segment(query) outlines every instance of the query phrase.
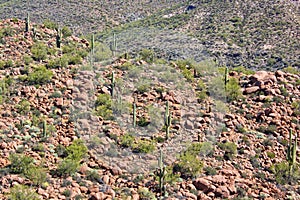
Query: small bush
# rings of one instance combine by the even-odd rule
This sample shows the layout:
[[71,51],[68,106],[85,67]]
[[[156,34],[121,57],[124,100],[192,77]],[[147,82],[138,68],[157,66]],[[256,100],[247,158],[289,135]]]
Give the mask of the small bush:
[[31,108],[30,103],[30,102],[25,99],[22,99],[16,106],[16,108],[18,112],[18,113],[23,114],[28,114]]
[[238,66],[240,67],[235,67],[231,70],[233,71],[237,71],[236,72],[245,74],[246,75],[251,75],[256,73],[252,70],[248,69],[247,69],[243,66]]
[[65,55],[60,57],[49,61],[46,65],[47,68],[52,68],[50,69],[59,68],[64,68],[68,66],[68,59]]
[[32,58],[36,61],[41,61],[46,59],[47,57],[47,46],[43,43],[39,42],[34,44],[33,45],[31,48]]
[[173,169],[174,172],[179,172],[183,178],[193,178],[197,176],[202,170],[203,166],[203,162],[198,158],[194,155],[188,152],[186,154],[185,152],[181,154],[180,155],[178,158],[178,162],[174,164]]
[[155,149],[155,147],[153,141],[143,140],[141,139],[137,141],[133,146],[133,151],[139,153],[149,153],[154,151]]
[[297,183],[298,180],[300,180],[300,174],[299,165],[295,165],[294,169],[291,173],[290,171],[290,167],[288,162],[283,161],[283,162],[278,163],[271,166],[270,169],[273,173],[274,173],[276,182],[280,184],[286,184]]
[[142,60],[146,61],[148,63],[153,63],[155,59],[155,52],[152,50],[146,49],[142,49],[140,53],[139,53]]
[[211,167],[207,166],[209,167],[205,167],[204,170],[206,175],[212,175],[212,176],[217,174],[217,170],[215,168]]
[[50,82],[53,76],[53,72],[50,70],[46,69],[46,67],[44,66],[39,66],[34,69],[33,72],[28,75],[27,79],[30,84],[44,84]]
[[10,154],[9,157],[10,162],[11,162],[10,166],[10,170],[12,173],[21,174],[27,174],[30,169],[33,165],[33,158],[30,157],[22,154]]
[[214,152],[214,148],[212,144],[209,142],[205,142],[201,143],[194,143],[186,149],[185,153],[188,153],[192,155],[199,156],[212,156]]
[[224,143],[219,143],[218,145],[221,149],[225,151],[224,157],[226,160],[230,160],[234,158],[233,157],[237,154],[237,145],[235,143],[231,142],[228,142]]
[[126,135],[121,136],[120,141],[121,146],[126,147],[132,147],[134,142],[134,138],[133,136],[129,134],[124,134]]
[[44,183],[46,182],[47,176],[46,169],[45,169],[41,167],[38,167],[34,166],[30,168],[27,173],[26,176],[28,178],[32,181],[34,185],[40,186]]
[[64,38],[68,37],[72,35],[72,32],[69,27],[65,26],[63,26],[62,30],[62,34]]
[[235,78],[230,78],[226,86],[226,93],[227,99],[229,102],[232,101],[237,100],[242,97],[242,94],[240,86],[238,80]]
[[79,161],[68,159],[70,158],[67,158],[65,159],[59,164],[57,169],[56,171],[57,175],[62,176],[64,176],[73,175],[77,170],[80,165]]
[[43,21],[43,23],[46,28],[54,30],[58,28],[58,24],[57,23],[52,21],[48,19],[47,19]]
[[107,120],[112,119],[112,101],[110,95],[106,94],[99,94],[95,103],[96,111],[96,113],[97,115],[102,117]]
[[36,194],[35,190],[30,188],[30,187],[23,185],[13,185],[15,186],[10,189],[9,198],[9,200],[39,200],[41,199],[37,193]]
[[291,66],[289,66],[283,69],[283,71],[287,73],[296,74],[298,74],[296,75],[300,74],[300,70]]
[[88,151],[88,150],[83,140],[79,139],[75,140],[74,140],[71,145],[66,148],[67,154],[68,154],[67,158],[70,159],[77,161],[79,161],[85,157]]
[[267,152],[267,156],[271,159],[275,158],[275,153],[273,152]]
[[99,173],[98,174],[97,170],[91,170],[87,171],[86,177],[88,181],[89,180],[93,182],[99,182],[101,179]]

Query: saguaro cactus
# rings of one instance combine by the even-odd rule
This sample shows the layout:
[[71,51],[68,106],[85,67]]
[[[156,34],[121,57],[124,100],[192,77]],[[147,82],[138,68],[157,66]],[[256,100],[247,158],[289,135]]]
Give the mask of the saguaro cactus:
[[46,120],[43,120],[43,134],[42,132],[44,138],[45,137],[47,136],[47,124]]
[[135,129],[136,125],[136,97],[134,97],[133,108],[133,126]]
[[111,78],[111,94],[112,98],[114,94],[115,80],[115,76],[114,71],[112,71]]
[[287,152],[287,160],[289,164],[289,169],[291,174],[296,163],[296,159],[297,155],[296,156],[297,146],[297,136],[295,136],[295,139],[293,143],[292,139],[292,135],[293,133],[292,129],[290,129],[289,136],[289,142]]
[[112,52],[113,56],[115,56],[117,49],[117,43],[115,33],[113,35],[113,40],[111,44],[110,48]]
[[158,160],[158,168],[159,166],[158,170],[159,184],[159,188],[161,195],[161,197],[165,196],[166,192],[165,183],[164,184],[165,177],[167,173],[166,171],[166,167],[163,162],[163,156],[162,149],[160,149],[160,156]]
[[224,81],[225,88],[226,90],[226,86],[228,81],[228,67],[225,67]]
[[29,32],[30,28],[30,17],[28,11],[27,14],[25,25],[25,32]]
[[91,45],[90,60],[91,66],[93,66],[93,63],[94,59],[93,61],[94,57],[94,44],[95,46],[94,41],[94,34],[92,34],[91,39]]
[[61,29],[57,28],[56,31],[57,31],[56,38],[56,44],[57,48],[61,48],[61,42],[62,34]]
[[165,119],[166,135],[166,140],[169,139],[169,135],[171,123],[172,118],[171,120],[171,115],[169,109],[169,101],[167,101],[166,104]]

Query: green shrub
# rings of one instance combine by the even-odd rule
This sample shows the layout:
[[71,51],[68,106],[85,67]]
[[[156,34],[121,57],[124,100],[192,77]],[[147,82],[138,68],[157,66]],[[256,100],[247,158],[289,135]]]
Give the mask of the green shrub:
[[215,168],[208,166],[204,168],[205,174],[207,175],[211,175],[212,176],[217,174],[217,170]]
[[227,99],[229,102],[235,100],[237,100],[242,97],[242,94],[240,86],[238,80],[235,78],[230,78],[228,82],[227,81],[226,89],[226,93]]
[[33,166],[27,171],[27,172],[25,176],[30,179],[33,183],[35,185],[40,186],[44,183],[46,182],[47,176],[46,169],[41,167]]
[[230,160],[234,158],[233,157],[237,154],[237,145],[235,143],[231,142],[228,142],[224,143],[219,143],[218,145],[221,149],[225,151],[224,157],[226,160]]
[[72,32],[69,27],[65,26],[64,25],[61,31],[62,31],[62,34],[64,38],[68,37],[72,35]]
[[47,19],[43,21],[43,23],[46,28],[54,30],[58,28],[58,24],[57,23],[52,21],[48,19]]
[[71,145],[66,148],[67,154],[68,155],[67,158],[70,159],[77,161],[79,161],[85,157],[88,151],[88,150],[85,144],[84,145],[84,141],[80,139],[77,139],[73,141]]
[[225,91],[225,87],[224,82],[220,76],[216,76],[218,77],[213,77],[210,81],[208,85],[208,90],[210,94],[210,96],[211,96],[216,99],[219,100],[224,100],[224,99],[226,95]]
[[34,44],[33,45],[31,48],[32,58],[37,61],[41,61],[46,59],[47,57],[47,53],[48,49],[46,45],[45,44],[41,42],[38,42]]
[[296,75],[300,74],[300,70],[291,66],[289,66],[283,69],[283,71],[287,73],[296,74],[298,74]]
[[233,71],[237,71],[236,72],[245,74],[246,75],[251,75],[256,73],[252,70],[248,69],[247,69],[243,66],[238,66],[240,67],[235,67],[231,70]]
[[291,173],[290,171],[290,167],[288,162],[283,161],[283,162],[278,163],[271,166],[270,169],[273,173],[274,173],[276,182],[280,184],[285,184],[298,183],[296,182],[300,180],[300,174],[299,165],[295,165],[294,169]]
[[64,68],[68,66],[68,60],[67,56],[64,55],[58,58],[53,59],[49,61],[48,62],[46,65],[47,68],[52,68],[50,69],[59,68]]
[[96,110],[96,114],[99,116],[100,116],[107,120],[112,119],[112,103],[111,96],[107,94],[99,94],[95,103]]
[[214,151],[214,149],[213,145],[209,142],[203,142],[201,143],[192,143],[192,145],[187,148],[185,152],[186,153],[196,156],[209,156],[213,155]]
[[155,146],[153,141],[151,141],[139,139],[134,145],[133,143],[133,151],[139,153],[149,153],[154,151],[155,150]]
[[30,187],[24,185],[20,185],[18,184],[13,186],[10,190],[9,196],[9,200],[39,200],[41,199],[37,193],[36,194],[35,190],[30,188]]
[[128,134],[126,134],[122,136],[121,135],[120,142],[121,146],[126,147],[132,147],[134,143],[134,137],[130,134],[126,133]]
[[30,84],[43,84],[51,81],[51,80],[53,76],[53,72],[50,70],[46,69],[46,67],[44,66],[39,66],[34,69],[33,72],[28,75],[27,79]]
[[76,160],[73,160],[69,158],[64,159],[60,164],[59,164],[57,169],[56,171],[57,175],[62,176],[64,176],[73,175],[77,170],[80,165],[80,162]]
[[275,153],[273,152],[267,152],[267,156],[271,159],[275,158]]
[[88,172],[87,170],[86,179],[87,179],[93,182],[99,182],[97,181],[101,180],[101,178],[98,172],[96,171],[98,170],[89,170]]
[[188,152],[186,154],[185,152],[181,154],[180,155],[178,158],[178,162],[175,163],[173,167],[173,171],[175,172],[179,172],[182,178],[193,178],[197,176],[202,170],[203,166],[203,162],[193,154],[192,154]]
[[149,63],[153,63],[155,59],[155,52],[152,50],[146,49],[142,49],[140,53],[139,53],[142,60],[143,60]]
[[22,99],[16,106],[17,111],[18,109],[18,113],[23,114],[28,114],[31,108],[30,103],[30,102],[25,99]]
[[33,165],[34,159],[28,156],[21,154],[10,154],[9,157],[9,161],[11,162],[10,166],[10,170],[12,173],[21,174],[27,174],[30,169]]
[[55,151],[56,152],[58,156],[63,158],[67,157],[68,154],[66,148],[62,145],[60,144],[56,146]]

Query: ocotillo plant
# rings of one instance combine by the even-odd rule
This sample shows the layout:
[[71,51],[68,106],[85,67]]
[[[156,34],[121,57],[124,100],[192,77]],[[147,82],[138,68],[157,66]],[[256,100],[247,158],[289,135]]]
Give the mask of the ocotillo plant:
[[136,125],[136,97],[134,97],[133,108],[133,126],[135,129]]
[[111,95],[113,98],[114,92],[115,82],[115,78],[114,71],[112,71],[111,78]]
[[57,31],[56,38],[56,44],[57,48],[61,48],[61,39],[62,35],[60,34],[62,34],[60,29],[58,28],[55,30]]
[[43,120],[43,134],[42,132],[44,138],[45,137],[47,136],[47,124],[46,120]]
[[25,32],[29,32],[30,26],[30,19],[28,11],[27,14],[25,25]]
[[166,104],[165,119],[166,135],[166,140],[169,139],[169,135],[171,123],[172,118],[171,120],[171,115],[169,109],[169,101],[167,101]]
[[289,136],[289,142],[287,152],[287,160],[289,164],[289,169],[291,174],[296,163],[296,158],[297,154],[296,156],[297,146],[297,136],[295,136],[295,139],[293,143],[292,139],[292,135],[293,133],[292,129],[290,129]]
[[166,170],[166,168],[163,162],[163,154],[161,148],[160,151],[160,156],[158,160],[158,168],[159,166],[158,172],[159,184],[159,188],[161,195],[161,197],[164,197],[166,193],[165,182],[164,184],[166,173],[167,175]]
[[113,40],[111,44],[110,48],[112,52],[113,56],[114,57],[117,50],[117,43],[115,33],[113,35]]

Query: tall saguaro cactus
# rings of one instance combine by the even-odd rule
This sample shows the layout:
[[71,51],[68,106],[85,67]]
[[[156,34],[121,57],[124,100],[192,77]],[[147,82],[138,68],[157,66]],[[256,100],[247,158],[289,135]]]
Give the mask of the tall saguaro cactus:
[[171,115],[169,109],[169,101],[167,101],[166,104],[165,119],[166,135],[166,140],[170,139],[169,138],[169,135],[171,123],[172,118],[171,120]]
[[47,123],[45,119],[43,122],[43,137],[46,137],[47,135]]
[[166,167],[163,162],[163,154],[161,148],[160,151],[160,156],[158,160],[158,168],[159,166],[158,170],[159,186],[160,194],[161,192],[161,197],[165,196],[166,192],[165,183],[164,184],[166,173],[167,175],[166,168]]
[[136,125],[136,97],[134,97],[133,108],[133,126],[135,129]]
[[112,98],[114,94],[115,80],[115,76],[114,71],[112,71],[111,78],[111,94]]
[[27,14],[25,24],[25,32],[29,32],[30,28],[30,17],[28,11]]
[[226,65],[224,77],[224,80],[225,90],[227,85],[228,79],[228,68]]
[[61,42],[62,34],[61,29],[57,28],[56,31],[57,31],[56,38],[56,44],[57,48],[61,48]]
[[110,47],[110,48],[112,52],[114,58],[117,50],[117,45],[116,36],[114,32],[113,36],[113,40]]
[[297,146],[297,134],[295,137],[294,143],[292,140],[292,136],[293,132],[291,128],[289,134],[289,142],[287,152],[287,160],[289,164],[289,169],[291,174],[293,170],[296,163],[296,159],[297,155],[296,156]]
[[92,34],[91,39],[91,47],[90,58],[90,62],[91,66],[93,66],[94,56],[94,50],[95,46],[94,41],[94,34]]

